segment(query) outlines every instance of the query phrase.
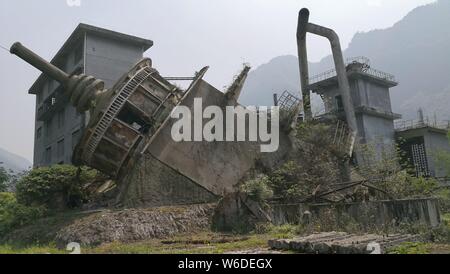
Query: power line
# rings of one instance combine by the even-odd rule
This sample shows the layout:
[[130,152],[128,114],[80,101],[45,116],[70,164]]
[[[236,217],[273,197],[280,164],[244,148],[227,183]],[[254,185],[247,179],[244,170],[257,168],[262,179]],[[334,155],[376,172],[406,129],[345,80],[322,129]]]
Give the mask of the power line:
[[0,44],[0,48],[1,48],[8,52],[9,54],[10,50],[5,47],[4,46]]

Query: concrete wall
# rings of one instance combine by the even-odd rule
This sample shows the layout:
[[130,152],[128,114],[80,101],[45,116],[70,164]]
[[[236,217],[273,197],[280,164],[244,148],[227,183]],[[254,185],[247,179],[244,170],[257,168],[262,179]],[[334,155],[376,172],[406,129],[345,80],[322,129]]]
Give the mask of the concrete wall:
[[139,46],[102,37],[91,35],[93,34],[88,34],[86,38],[85,74],[93,76],[104,81],[107,88],[111,88],[122,75],[130,70],[132,66],[142,59],[143,55],[143,48]]
[[[362,106],[373,108],[383,112],[392,112],[391,101],[390,99],[389,88],[376,83],[371,81],[364,80],[364,79],[357,78],[355,79],[349,79],[349,81],[353,103],[355,108]],[[324,101],[325,107],[325,112],[331,112],[336,110],[336,102],[335,97],[340,95],[340,91],[337,85],[325,87],[326,91],[319,92],[324,94],[326,98]]]
[[[394,147],[395,141],[395,132],[393,119],[385,117],[381,115],[370,113],[366,111],[356,111],[356,117],[359,141],[363,143],[368,143],[376,146],[377,155],[379,158],[383,151],[390,150]],[[369,79],[358,77],[351,77],[349,81],[354,108],[363,107],[373,109],[381,113],[392,113],[391,101],[390,99],[389,88]],[[340,95],[340,91],[337,85],[325,87],[325,91],[319,91],[324,94],[324,103],[326,112],[332,112],[337,111],[336,96]]]
[[361,133],[364,142],[367,143],[376,144],[379,148],[386,147],[384,148],[391,147],[392,149],[395,142],[395,131],[393,121],[385,118],[373,116],[365,114],[357,114],[357,121],[361,121],[362,124],[358,123],[358,129]]
[[[168,117],[160,130],[155,134],[143,156],[136,160],[136,164],[132,167],[128,174],[120,183],[122,187],[119,199],[124,205],[135,205],[136,203],[148,206],[178,204],[201,202],[214,196],[221,196],[227,193],[235,191],[236,186],[257,164],[268,168],[273,169],[292,148],[291,141],[285,133],[280,132],[280,147],[278,151],[271,153],[260,153],[260,142],[250,142],[246,141],[240,142],[198,142],[190,141],[176,142],[172,139],[171,132],[173,124],[179,120]],[[212,105],[223,107],[228,105],[225,95],[201,79],[180,104],[189,108],[193,114],[193,104],[195,98],[203,98],[203,108]],[[172,186],[181,193],[170,193],[164,189]]]
[[444,177],[449,176],[444,169],[441,168],[437,162],[436,156],[438,152],[442,152],[444,151],[450,153],[450,144],[447,135],[439,131],[428,130],[424,136],[426,150],[427,152],[428,163],[431,174],[431,176],[438,177]]
[[[272,210],[270,214],[273,222],[278,225],[282,224],[291,223],[297,224],[302,220],[303,214],[307,210],[311,212],[313,218],[327,218],[333,215],[338,222],[340,218],[348,218],[349,216],[355,221],[367,227],[375,228],[373,226],[381,227],[387,225],[398,225],[402,223],[420,224],[435,227],[440,224],[440,214],[438,201],[434,199],[414,199],[412,200],[382,201],[378,201],[363,203],[355,203],[339,205],[324,204],[314,205],[301,204],[285,205],[271,205]],[[328,222],[333,220],[323,220]]]
[[[228,192],[232,192],[234,187],[247,172],[255,166],[256,160],[269,167],[276,165],[291,149],[291,143],[289,137],[280,130],[280,145],[278,151],[271,153],[261,153],[260,142],[187,142],[174,142],[171,136],[172,125],[178,120],[170,118],[170,121],[156,137],[149,147],[149,152],[162,162],[165,163],[191,179],[195,182],[214,193],[220,195]],[[228,105],[226,98],[223,93],[219,91],[201,79],[193,91],[181,104],[189,107],[193,113],[193,106],[194,98],[203,98],[203,108],[212,105],[219,106],[223,108]],[[226,130],[224,117],[224,137]],[[209,120],[204,119],[204,124]],[[235,130],[235,141],[237,138]]]
[[181,205],[203,203],[218,201],[218,197],[205,189],[199,186],[187,177],[182,175],[178,171],[159,161],[149,153],[145,153],[137,163],[132,168],[121,182],[121,194],[118,198],[119,202],[126,207],[156,206],[173,205]]
[[369,107],[374,108],[381,111],[392,112],[391,101],[390,99],[389,88],[386,87],[373,82],[361,79],[352,80],[352,88],[354,88],[353,93],[353,98],[355,106],[365,106]]
[[417,137],[423,137],[425,147],[428,166],[430,173],[431,177],[447,177],[448,175],[445,170],[441,168],[437,163],[436,157],[438,152],[446,152],[450,153],[450,144],[448,139],[447,132],[443,130],[435,129],[428,127],[424,127],[398,132],[396,133],[397,137],[406,140]]

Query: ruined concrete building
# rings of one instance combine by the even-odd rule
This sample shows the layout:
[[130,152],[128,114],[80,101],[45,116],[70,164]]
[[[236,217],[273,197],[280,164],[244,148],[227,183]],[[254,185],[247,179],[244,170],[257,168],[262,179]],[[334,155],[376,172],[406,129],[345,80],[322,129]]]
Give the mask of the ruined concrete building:
[[[377,152],[380,153],[387,148],[393,148],[395,144],[395,136],[394,121],[401,118],[400,114],[393,113],[390,99],[389,88],[393,87],[397,85],[394,76],[387,73],[376,70],[370,66],[370,61],[366,58],[361,57],[349,59],[346,66],[346,74],[349,81],[351,100],[352,98],[352,110],[356,119],[357,136],[359,142],[378,145]],[[325,113],[315,118],[317,119],[338,119],[345,120],[345,114],[342,97],[339,87],[335,70],[331,70],[311,78],[309,84],[308,89],[321,96],[325,107]]]
[[[112,87],[117,79],[129,70],[134,64],[143,58],[143,53],[153,45],[152,41],[84,24],[79,24],[52,60],[51,63],[69,74],[86,74],[103,80],[107,88]],[[63,86],[43,72],[31,87],[28,93],[36,95],[35,137],[34,148],[34,167],[56,164],[68,164],[72,163],[73,150],[81,137],[89,120],[88,113],[80,113],[70,104],[68,96],[64,96]]]
[[450,152],[450,145],[448,139],[448,133],[450,130],[450,121],[444,121],[438,122],[437,119],[431,119],[424,117],[422,110],[418,110],[419,118],[416,120],[398,121],[395,125],[396,129],[396,136],[400,147],[405,153],[404,158],[414,169],[416,176],[433,177],[448,181],[448,175],[444,167],[439,165],[436,156],[439,152],[445,151]]
[[[337,34],[332,30],[309,22],[309,13],[308,9],[302,9],[299,13],[297,36],[301,86],[305,115],[306,120],[316,119],[335,120],[344,122],[353,134],[355,144],[359,143],[375,145],[376,156],[381,157],[382,153],[393,152],[397,143],[405,153],[404,162],[414,169],[417,176],[444,177],[446,172],[437,165],[435,158],[437,151],[450,151],[450,146],[447,134],[450,129],[450,122],[441,123],[425,121],[423,114],[419,114],[419,121],[395,121],[401,119],[401,115],[393,112],[390,97],[390,89],[398,85],[393,75],[372,68],[369,59],[364,57],[350,58],[345,63]],[[307,32],[327,38],[330,42],[335,68],[315,76],[309,78],[306,38]],[[325,113],[317,117],[312,117],[310,95],[312,91],[322,98],[325,108]],[[358,164],[366,161],[357,150],[351,152]]]
[[[286,92],[276,101],[282,108],[279,135],[279,149],[273,152],[263,152],[260,147],[268,140],[240,140],[234,127],[236,123],[234,113],[232,131],[223,120],[224,135],[230,135],[234,141],[228,142],[175,141],[171,132],[176,122],[170,115],[175,109],[182,107],[195,114],[196,99],[202,100],[202,111],[213,105],[221,110],[237,106],[240,94],[250,68],[247,65],[224,94],[203,79],[209,67],[202,68],[191,78],[192,82],[186,90],[181,89],[162,76],[152,65],[151,59],[142,58],[143,52],[153,45],[151,41],[84,25],[78,27],[50,64],[20,44],[15,42],[10,51],[44,73],[29,91],[37,94],[37,128],[35,150],[35,166],[70,162],[95,168],[116,179],[118,186],[117,205],[132,206],[153,206],[209,202],[236,190],[236,186],[257,168],[274,170],[293,149],[291,134],[303,105],[305,120],[312,120],[310,96],[311,91],[320,95],[324,100],[327,113],[321,118],[331,117],[337,122],[335,138],[345,149],[346,153],[360,161],[358,151],[353,149],[356,142],[375,142],[379,144],[393,145],[397,138],[393,122],[401,116],[392,112],[388,89],[398,84],[392,75],[372,69],[367,59],[355,59],[345,63],[337,34],[332,30],[309,22],[309,10],[301,9],[299,16],[297,35],[302,97],[303,101]],[[321,35],[330,41],[336,68],[316,78],[309,78],[306,45],[306,33]],[[406,150],[410,152],[414,165],[428,175],[434,174],[424,167],[430,162],[425,152],[433,138],[428,136],[420,138],[406,129],[397,133],[408,140]],[[258,117],[270,116],[266,110],[248,110],[256,116],[256,120],[250,120],[252,115],[244,115],[240,122],[244,121],[246,126],[259,121]],[[278,132],[269,119],[265,127]],[[59,129],[50,135],[54,122]],[[195,118],[189,116],[189,122],[195,123]],[[200,122],[209,120],[200,115]]]
[[[63,102],[70,102],[79,114],[88,113],[83,133],[74,150],[72,162],[77,165],[85,165],[95,168],[116,179],[120,190],[117,199],[118,204],[128,206],[150,206],[197,203],[213,201],[226,193],[233,192],[237,184],[257,165],[271,169],[277,165],[291,149],[290,128],[280,131],[279,140],[279,149],[271,153],[263,153],[260,148],[266,141],[259,140],[239,141],[236,137],[239,132],[231,131],[224,123],[225,135],[231,135],[235,141],[231,142],[175,142],[171,135],[171,129],[176,120],[171,118],[170,114],[175,107],[186,107],[194,113],[195,99],[202,99],[202,107],[214,106],[224,109],[229,106],[238,106],[238,99],[250,67],[245,67],[225,94],[202,79],[209,67],[206,67],[196,73],[191,84],[187,90],[181,90],[159,74],[149,58],[143,58],[109,88],[104,81],[84,73],[66,72],[44,60],[19,43],[15,43],[10,51],[40,70],[48,77],[60,83],[59,95]],[[267,112],[255,110],[254,116],[268,115]],[[110,79],[118,74],[107,75],[103,74],[100,77]],[[136,42],[136,38],[125,36],[124,40]],[[251,115],[244,115],[244,121],[249,124]],[[137,59],[143,51],[133,51]],[[272,131],[278,131],[268,120]],[[141,49],[148,47],[141,44],[146,40],[140,40]],[[94,45],[86,44],[90,51]],[[297,106],[293,106],[297,112],[301,109]],[[116,72],[124,68],[119,65]],[[93,57],[84,55],[86,60]],[[98,65],[102,64],[102,60],[98,60]]]

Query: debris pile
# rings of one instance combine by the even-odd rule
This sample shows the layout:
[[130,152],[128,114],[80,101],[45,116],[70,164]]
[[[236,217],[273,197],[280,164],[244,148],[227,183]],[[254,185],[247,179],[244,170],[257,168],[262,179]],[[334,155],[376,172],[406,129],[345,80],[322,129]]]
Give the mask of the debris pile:
[[372,253],[377,254],[385,253],[388,249],[405,242],[414,242],[420,240],[420,237],[416,235],[403,235],[399,234],[389,235],[377,235],[373,234],[357,235],[350,234],[343,232],[327,232],[323,233],[314,234],[304,237],[300,237],[292,239],[288,239],[270,240],[268,244],[272,249],[279,250],[288,250],[300,253],[313,254],[368,254]]

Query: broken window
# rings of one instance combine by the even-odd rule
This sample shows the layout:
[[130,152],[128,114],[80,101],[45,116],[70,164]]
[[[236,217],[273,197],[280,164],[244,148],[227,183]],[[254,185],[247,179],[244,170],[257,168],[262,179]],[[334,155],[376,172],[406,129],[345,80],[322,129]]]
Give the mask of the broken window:
[[122,109],[117,118],[123,122],[124,122],[134,129],[140,132],[141,133],[146,134],[150,128],[150,124],[143,120],[142,116],[137,112],[137,108],[133,107],[129,104],[126,104]]
[[342,102],[342,97],[343,96],[339,95],[335,97],[336,107],[337,111],[343,111],[344,109],[343,100]]

